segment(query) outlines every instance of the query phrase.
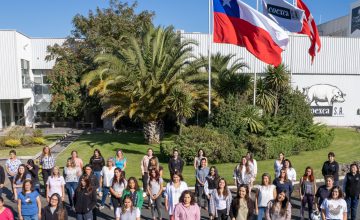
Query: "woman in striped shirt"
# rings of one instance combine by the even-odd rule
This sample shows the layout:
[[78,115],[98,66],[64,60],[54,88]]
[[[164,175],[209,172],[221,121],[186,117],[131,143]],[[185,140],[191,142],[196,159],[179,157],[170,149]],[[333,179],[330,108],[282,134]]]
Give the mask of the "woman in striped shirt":
[[45,188],[46,190],[46,183],[48,179],[49,176],[51,176],[52,169],[54,168],[55,164],[55,159],[51,154],[50,148],[47,146],[45,146],[42,151],[42,153],[40,157],[40,165],[42,165],[42,175],[44,183]]

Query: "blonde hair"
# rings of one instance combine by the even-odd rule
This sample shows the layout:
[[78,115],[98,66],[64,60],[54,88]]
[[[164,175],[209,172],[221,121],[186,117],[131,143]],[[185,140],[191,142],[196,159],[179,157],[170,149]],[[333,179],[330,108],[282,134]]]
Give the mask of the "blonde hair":
[[62,176],[60,174],[60,168],[58,166],[54,166],[52,169],[51,176],[54,177],[54,170],[57,169],[58,170],[58,174],[57,177],[58,177]]

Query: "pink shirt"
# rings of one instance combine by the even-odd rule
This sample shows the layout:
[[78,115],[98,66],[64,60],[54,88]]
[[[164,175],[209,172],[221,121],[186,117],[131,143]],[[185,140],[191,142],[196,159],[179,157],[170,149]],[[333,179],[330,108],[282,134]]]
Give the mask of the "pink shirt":
[[14,220],[13,214],[11,210],[9,208],[3,207],[6,209],[2,210],[4,211],[0,213],[0,219],[3,220]]
[[82,159],[79,158],[75,158],[74,160],[77,167],[78,167],[82,168],[83,167],[83,163]]
[[180,203],[175,206],[174,214],[175,220],[200,220],[200,209],[198,205],[196,204],[188,206],[190,207],[186,207],[182,204],[184,203]]

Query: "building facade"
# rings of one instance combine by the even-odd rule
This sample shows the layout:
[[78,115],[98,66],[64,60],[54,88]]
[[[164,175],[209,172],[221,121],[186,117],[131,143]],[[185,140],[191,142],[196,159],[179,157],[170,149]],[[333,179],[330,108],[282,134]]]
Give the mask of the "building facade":
[[47,47],[56,44],[62,44],[66,39],[44,38],[30,38],[14,30],[0,30],[0,119],[0,130],[7,127],[15,125],[22,125],[31,126],[34,122],[35,116],[42,112],[48,112],[49,108],[50,98],[49,85],[47,81],[47,74],[53,67],[55,61],[44,61],[47,54]]
[[[308,37],[303,35],[290,35],[289,44],[287,48],[282,54],[284,64],[287,65],[291,72],[291,83],[293,88],[301,90],[305,95],[311,106],[315,121],[333,126],[360,126],[360,38],[332,37],[321,37],[322,48],[320,52],[316,57],[312,65],[308,51],[310,45],[310,41]],[[213,54],[218,52],[225,55],[230,54],[235,54],[234,59],[242,58],[250,67],[246,72],[255,73],[259,76],[266,69],[266,64],[258,60],[244,48],[233,45],[223,44],[211,43],[211,50]],[[183,39],[189,39],[197,41],[198,45],[193,47],[195,56],[203,55],[207,56],[208,50],[208,34],[190,33],[182,33]]]

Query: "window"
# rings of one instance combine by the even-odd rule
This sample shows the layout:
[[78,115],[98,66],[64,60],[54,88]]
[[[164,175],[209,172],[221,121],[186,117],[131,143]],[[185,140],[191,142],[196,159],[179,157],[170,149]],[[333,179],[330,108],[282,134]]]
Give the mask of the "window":
[[31,79],[30,81],[29,66],[29,61],[22,59],[21,60],[21,68],[22,80],[22,84],[23,88],[28,88],[30,87]]
[[34,85],[34,93],[37,95],[46,95],[50,94],[49,87],[50,89],[50,84],[48,80],[47,73],[48,75],[49,70],[37,69],[36,71],[35,69],[31,71],[33,71],[35,87]]

